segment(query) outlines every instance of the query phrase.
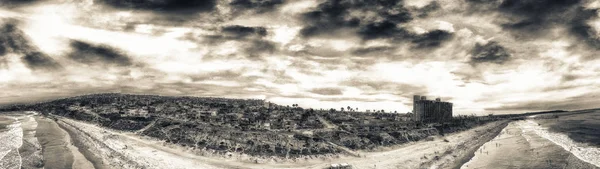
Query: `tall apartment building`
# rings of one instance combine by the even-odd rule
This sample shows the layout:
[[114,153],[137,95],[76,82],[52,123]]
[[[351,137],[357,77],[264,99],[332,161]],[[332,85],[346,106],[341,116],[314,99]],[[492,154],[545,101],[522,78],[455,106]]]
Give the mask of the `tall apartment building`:
[[413,102],[413,118],[415,121],[434,122],[441,122],[452,119],[452,103],[448,102],[442,102],[440,98],[436,98],[435,100],[429,100],[424,96],[414,95]]

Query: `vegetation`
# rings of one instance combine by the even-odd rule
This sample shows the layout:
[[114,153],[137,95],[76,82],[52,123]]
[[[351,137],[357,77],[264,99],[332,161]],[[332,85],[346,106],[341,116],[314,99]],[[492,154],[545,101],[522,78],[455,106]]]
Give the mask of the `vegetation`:
[[338,111],[334,109],[324,110],[304,109],[295,104],[291,106],[282,106],[260,100],[252,99],[203,98],[197,97],[172,97],[148,95],[95,94],[25,105],[14,105],[3,107],[0,111],[20,111],[31,110],[89,122],[117,130],[130,131],[196,149],[214,150],[218,153],[238,152],[258,156],[269,156],[292,157],[303,155],[328,154],[344,152],[339,146],[351,149],[371,149],[381,146],[387,146],[425,139],[433,135],[442,135],[467,129],[492,121],[500,119],[513,118],[513,116],[459,116],[450,121],[442,123],[430,124],[411,121],[410,114],[386,113],[382,110],[374,113],[359,112],[358,108],[346,107]]

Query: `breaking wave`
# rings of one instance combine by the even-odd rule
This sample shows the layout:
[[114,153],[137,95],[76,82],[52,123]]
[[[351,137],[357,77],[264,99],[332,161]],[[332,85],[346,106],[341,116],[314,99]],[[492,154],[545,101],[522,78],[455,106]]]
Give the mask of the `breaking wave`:
[[12,124],[7,126],[7,131],[0,133],[0,148],[0,168],[7,169],[21,169],[22,160],[18,150],[23,144],[23,131],[21,127],[21,122],[17,120],[16,122]]
[[581,160],[594,165],[600,167],[600,148],[588,146],[582,145],[584,144],[579,144],[568,137],[566,134],[560,133],[551,132],[547,129],[538,125],[539,124],[531,120],[525,121],[519,121],[517,124],[521,126],[524,131],[532,131],[543,138],[547,139],[560,146],[567,151],[568,151]]

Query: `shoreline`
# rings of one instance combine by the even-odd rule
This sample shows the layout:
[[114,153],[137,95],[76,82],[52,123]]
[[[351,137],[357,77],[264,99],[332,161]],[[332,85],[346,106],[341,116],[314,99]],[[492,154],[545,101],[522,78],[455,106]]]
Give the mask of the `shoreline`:
[[[238,153],[222,154],[212,154],[204,150],[196,150],[129,132],[118,131],[106,128],[90,123],[57,116],[45,116],[39,115],[31,117],[24,115],[21,119],[19,128],[23,129],[23,144],[27,134],[28,117],[36,120],[35,138],[39,140],[44,159],[43,163],[45,168],[143,168],[204,168],[208,169],[231,168],[248,168],[252,169],[265,168],[324,168],[332,164],[347,163],[356,168],[396,169],[401,168],[464,168],[477,166],[477,161],[481,164],[496,164],[498,160],[508,161],[519,167],[532,168],[552,168],[556,166],[597,169],[594,165],[586,162],[551,140],[544,138],[532,130],[528,131],[522,127],[526,120],[513,121],[503,120],[491,122],[463,131],[414,142],[410,142],[396,147],[382,147],[381,151],[353,150],[361,156],[354,156],[346,154],[335,154],[324,156],[307,156],[291,159],[283,159],[271,157],[256,157]],[[513,150],[524,150],[511,153],[502,149],[494,149],[496,143],[504,145],[514,144]],[[510,157],[519,159],[522,161],[502,159]],[[510,134],[514,135],[514,140],[506,139]],[[530,159],[531,164],[521,162]],[[27,145],[23,145],[19,149],[23,149]],[[499,143],[503,138],[505,143]]]
[[[465,152],[463,157],[454,162],[453,166],[447,168],[458,169],[460,169],[461,166],[467,163],[475,156],[475,152],[482,146],[486,143],[493,139],[499,134],[503,131],[502,130],[498,130],[499,127],[492,131],[496,134],[486,136],[488,137],[483,140],[488,140],[484,142],[482,141],[478,142],[477,146],[473,146],[468,148],[470,149]],[[506,127],[510,122],[505,122],[507,123],[502,124],[502,129]]]
[[38,126],[36,136],[39,140],[42,147],[42,152],[44,159],[44,168],[72,168],[72,164],[74,160],[73,157],[64,140],[66,136],[66,132],[63,131],[50,119],[41,116],[37,118],[38,122]]
[[530,125],[526,120],[512,121],[508,126],[507,126],[494,138],[480,147],[469,161],[460,166],[461,169],[480,168],[558,168],[598,169],[598,167],[581,159],[576,157],[573,153],[568,151],[550,140],[539,135],[536,131],[532,130]]
[[[96,125],[71,119],[58,117],[58,123],[69,131],[76,133],[71,136],[87,140],[84,148],[97,148],[93,150],[96,154],[111,153],[122,160],[118,160],[134,166],[152,164],[157,166],[165,165],[148,159],[152,159],[156,156],[163,158],[173,158],[188,167],[179,168],[321,168],[326,167],[333,163],[349,163],[360,168],[367,164],[377,163],[373,160],[384,161],[378,168],[394,168],[403,163],[411,163],[410,168],[429,166],[443,166],[441,167],[460,165],[455,162],[468,158],[468,153],[457,148],[457,144],[467,148],[487,142],[479,137],[485,135],[493,138],[493,133],[488,132],[497,129],[499,125],[505,125],[508,121],[496,121],[461,132],[436,137],[434,141],[428,141],[424,140],[411,143],[403,147],[383,152],[372,152],[358,151],[362,157],[340,154],[323,157],[310,157],[282,160],[266,157],[252,157],[241,154],[233,154],[229,158],[218,155],[199,155],[196,150],[192,150],[188,148],[169,144],[155,139],[151,139],[131,133],[110,130]],[[417,151],[427,158],[419,160],[423,156],[403,157],[406,152]],[[390,155],[406,158],[403,162],[385,156]],[[97,142],[98,138],[103,138],[102,144]],[[256,160],[263,161],[258,164]],[[203,164],[204,167],[197,166]]]

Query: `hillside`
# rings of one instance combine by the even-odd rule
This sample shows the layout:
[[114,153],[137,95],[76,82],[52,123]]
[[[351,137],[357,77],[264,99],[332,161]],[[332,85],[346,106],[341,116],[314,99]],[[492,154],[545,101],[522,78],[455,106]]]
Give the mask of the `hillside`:
[[385,113],[369,113],[352,111],[322,110],[306,109],[296,106],[283,106],[259,100],[189,97],[172,97],[148,95],[108,94],[94,94],[63,99],[47,102],[25,105],[15,105],[4,107],[0,111],[17,111],[32,110],[47,115],[55,115],[88,122],[112,129],[134,132],[138,134],[155,138],[194,149],[213,150],[217,153],[225,155],[230,152],[239,152],[254,156],[298,157],[305,155],[348,153],[352,154],[352,150],[369,150],[384,146],[390,146],[424,139],[430,136],[446,134],[471,128],[495,120],[493,116],[485,117],[471,117],[461,116],[443,124],[427,124],[412,122],[407,114]]

